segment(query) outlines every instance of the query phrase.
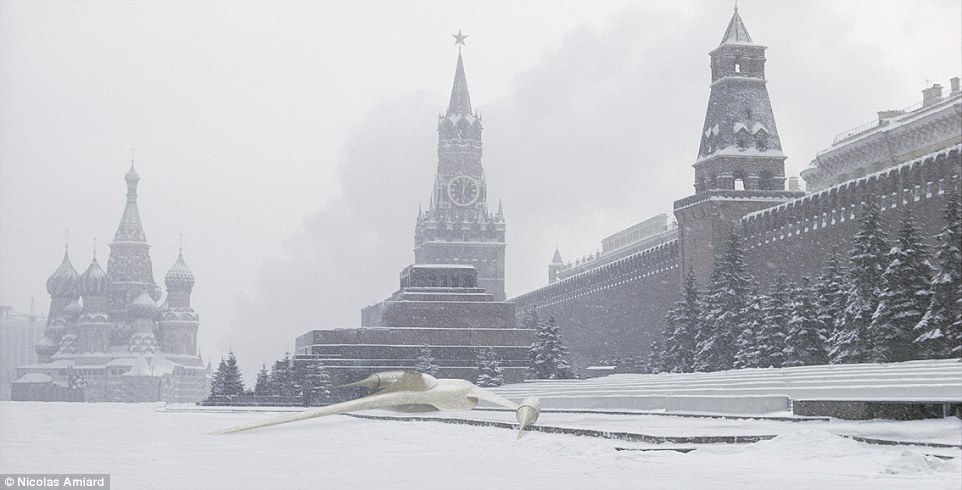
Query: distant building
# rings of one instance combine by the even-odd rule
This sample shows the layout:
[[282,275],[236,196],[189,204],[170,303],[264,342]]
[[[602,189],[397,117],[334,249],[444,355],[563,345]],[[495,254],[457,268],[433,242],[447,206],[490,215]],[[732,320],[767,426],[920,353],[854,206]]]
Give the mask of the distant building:
[[206,396],[207,372],[197,352],[196,338],[200,319],[189,303],[195,280],[181,253],[165,276],[166,300],[158,306],[162,293],[154,281],[151,260],[137,205],[137,186],[140,178],[132,165],[125,177],[128,189],[125,209],[112,243],[106,272],[99,264],[95,251],[91,263],[82,275],[75,270],[66,251],[61,264],[46,282],[51,304],[43,336],[36,344],[37,362],[17,366],[18,379],[13,383],[11,399],[49,401],[152,401],[185,402],[199,401]]
[[676,223],[669,223],[667,214],[660,214],[614,234],[602,240],[602,248],[600,252],[579,259],[574,262],[564,263],[559,250],[555,250],[552,260],[548,267],[549,273],[549,284],[572,277],[577,275],[612,263],[641,251],[650,249],[659,245],[677,240],[678,232]]
[[877,119],[837,135],[831,147],[819,153],[809,166],[801,172],[809,192],[817,192],[850,180],[857,179],[939,151],[962,143],[962,94],[959,77],[950,79],[950,93],[943,96],[943,86],[936,84],[922,91],[922,102],[905,109],[880,111]]
[[481,161],[481,118],[472,111],[462,58],[459,52],[449,107],[439,118],[438,165],[433,193],[427,211],[419,210],[415,228],[415,263],[400,272],[400,289],[387,300],[362,309],[362,328],[310,331],[296,339],[295,362],[320,361],[337,382],[355,381],[377,371],[413,368],[424,345],[429,346],[443,377],[475,379],[479,354],[490,346],[500,359],[506,382],[522,381],[528,364],[528,350],[534,339],[534,330],[517,328],[515,322],[515,304],[504,301],[504,270],[505,224],[502,206],[493,215],[487,208],[487,188]]
[[23,364],[34,363],[38,360],[35,347],[43,335],[43,326],[46,322],[46,316],[39,316],[33,313],[25,314],[14,312],[10,306],[0,306],[0,400],[10,400],[10,391],[12,382],[16,379],[16,367]]

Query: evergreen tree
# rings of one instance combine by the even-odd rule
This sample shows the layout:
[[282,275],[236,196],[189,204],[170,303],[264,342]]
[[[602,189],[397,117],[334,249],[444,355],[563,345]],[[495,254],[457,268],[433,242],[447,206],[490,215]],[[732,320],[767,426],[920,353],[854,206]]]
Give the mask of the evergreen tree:
[[763,315],[764,315],[763,325],[757,340],[758,352],[758,366],[763,367],[781,367],[785,360],[786,339],[789,331],[789,321],[791,317],[791,306],[794,287],[788,284],[786,276],[782,273],[778,273],[775,277],[770,296],[764,305]]
[[244,394],[244,387],[239,368],[237,364],[237,359],[231,350],[228,355],[228,359],[219,366],[217,375],[215,375],[215,379],[219,375],[221,383],[221,391],[220,395],[227,396],[234,396]]
[[747,272],[738,236],[732,228],[724,255],[716,259],[714,269],[709,283],[707,296],[704,302],[706,308],[693,364],[694,371],[716,371],[729,369],[733,367],[735,352],[735,337],[744,324],[748,301],[748,290],[751,280]]
[[478,373],[475,382],[478,386],[485,387],[497,387],[503,385],[503,372],[498,357],[493,348],[489,347],[480,352],[478,358]]
[[914,350],[915,328],[923,317],[929,305],[931,294],[929,283],[932,271],[927,259],[927,254],[919,233],[910,216],[906,213],[895,245],[891,249],[887,256],[888,266],[883,275],[878,306],[873,316],[870,328],[873,346],[871,361],[877,362],[897,362],[916,358]]
[[429,346],[423,345],[420,350],[414,369],[415,371],[437,377],[441,368],[437,365]]
[[258,396],[270,396],[271,389],[270,388],[270,377],[265,365],[262,364],[262,368],[258,373],[253,393]]
[[886,254],[890,248],[887,243],[877,202],[872,194],[867,194],[860,213],[859,229],[853,239],[849,258],[848,285],[843,323],[833,337],[830,357],[831,363],[855,363],[868,361],[872,356],[872,341],[869,326],[878,304],[882,276],[887,267]]
[[818,322],[824,330],[820,333],[828,342],[844,325],[844,312],[847,299],[845,279],[843,272],[839,263],[837,253],[833,247],[831,255],[822,270],[822,274],[814,286],[818,315]]
[[960,357],[962,353],[962,246],[962,212],[960,212],[960,197],[957,190],[946,194],[945,225],[937,236],[938,248],[936,255],[938,270],[931,282],[932,298],[925,315],[915,328],[918,355],[922,358],[937,358]]
[[816,301],[813,297],[809,277],[802,277],[802,287],[794,292],[796,300],[792,303],[791,318],[788,324],[789,328],[784,353],[785,359],[782,365],[787,367],[792,366],[819,365],[826,364],[828,360],[825,347],[824,326],[821,322]]
[[691,372],[696,345],[695,337],[699,329],[700,315],[701,317],[700,304],[693,269],[689,266],[689,272],[682,292],[683,298],[673,306],[666,315],[663,356],[662,362],[664,370],[670,372]]
[[733,367],[738,369],[759,367],[759,351],[758,338],[763,329],[764,321],[764,304],[768,299],[759,292],[756,284],[750,295],[749,303],[746,311],[744,327],[736,338],[736,353]]
[[271,378],[271,385],[274,396],[296,396],[299,394],[289,353],[285,352],[284,358],[275,362]]
[[540,321],[536,334],[536,340],[529,349],[530,365],[529,372],[532,377],[538,379],[567,379],[572,378],[573,374],[565,358],[568,352],[561,340],[560,331],[553,316],[546,321]]
[[315,359],[311,359],[304,364],[304,370],[302,382],[302,396],[306,405],[315,405],[329,400],[331,395],[330,389],[332,385],[331,377],[322,364]]
[[218,367],[214,373],[211,385],[211,397],[222,396],[225,394],[225,387],[224,376],[227,369],[225,360],[222,356]]
[[657,374],[664,371],[663,356],[663,350],[658,340],[653,340],[650,345],[649,352],[644,372],[648,374]]

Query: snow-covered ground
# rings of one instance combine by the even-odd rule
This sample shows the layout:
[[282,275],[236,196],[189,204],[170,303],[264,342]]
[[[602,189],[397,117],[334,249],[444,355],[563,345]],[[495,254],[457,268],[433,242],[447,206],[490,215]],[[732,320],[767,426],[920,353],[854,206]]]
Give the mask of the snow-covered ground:
[[[835,435],[858,434],[890,439],[959,443],[962,424],[958,419],[899,422],[858,422],[836,421],[782,422],[762,420],[687,418],[670,416],[543,413],[539,425],[582,427],[664,435],[773,434],[775,439],[749,444],[645,444],[598,438],[533,432],[519,439],[507,429],[424,422],[360,419],[348,416],[327,417],[236,434],[211,436],[210,431],[278,416],[277,412],[249,410],[200,410],[188,406],[164,407],[159,404],[91,404],[0,402],[0,473],[82,472],[111,474],[111,484],[118,489],[157,488],[557,488],[866,488],[962,488],[962,455],[958,448],[871,445]],[[513,422],[511,412],[473,411],[450,416]],[[696,447],[693,452],[619,450],[658,447]],[[945,460],[927,454],[954,457]]]

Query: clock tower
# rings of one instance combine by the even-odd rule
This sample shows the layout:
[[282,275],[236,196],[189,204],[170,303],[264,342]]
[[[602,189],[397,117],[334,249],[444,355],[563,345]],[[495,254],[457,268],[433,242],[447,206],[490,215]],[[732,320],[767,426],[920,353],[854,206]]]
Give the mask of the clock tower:
[[438,162],[433,191],[428,209],[419,212],[415,229],[415,264],[458,264],[475,266],[478,274],[478,285],[494,296],[495,301],[505,301],[504,275],[505,225],[500,202],[496,214],[488,210],[487,187],[482,165],[481,118],[472,110],[461,53],[466,36],[460,32],[454,36],[459,52],[453,86],[447,111],[439,115],[438,130]]

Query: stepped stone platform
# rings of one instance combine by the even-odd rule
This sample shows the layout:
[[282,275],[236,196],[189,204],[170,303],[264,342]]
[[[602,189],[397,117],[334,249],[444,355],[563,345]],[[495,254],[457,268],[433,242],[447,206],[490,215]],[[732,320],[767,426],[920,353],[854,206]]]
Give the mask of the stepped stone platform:
[[662,410],[670,412],[694,412],[736,414],[759,414],[790,411],[799,416],[826,416],[851,419],[879,418],[906,419],[958,416],[962,399],[962,360],[948,359],[882,364],[855,364],[736,370],[708,373],[667,373],[651,375],[622,374],[584,380],[564,381],[542,380],[504,386],[496,391],[505,397],[540,396],[543,408],[556,409]]

